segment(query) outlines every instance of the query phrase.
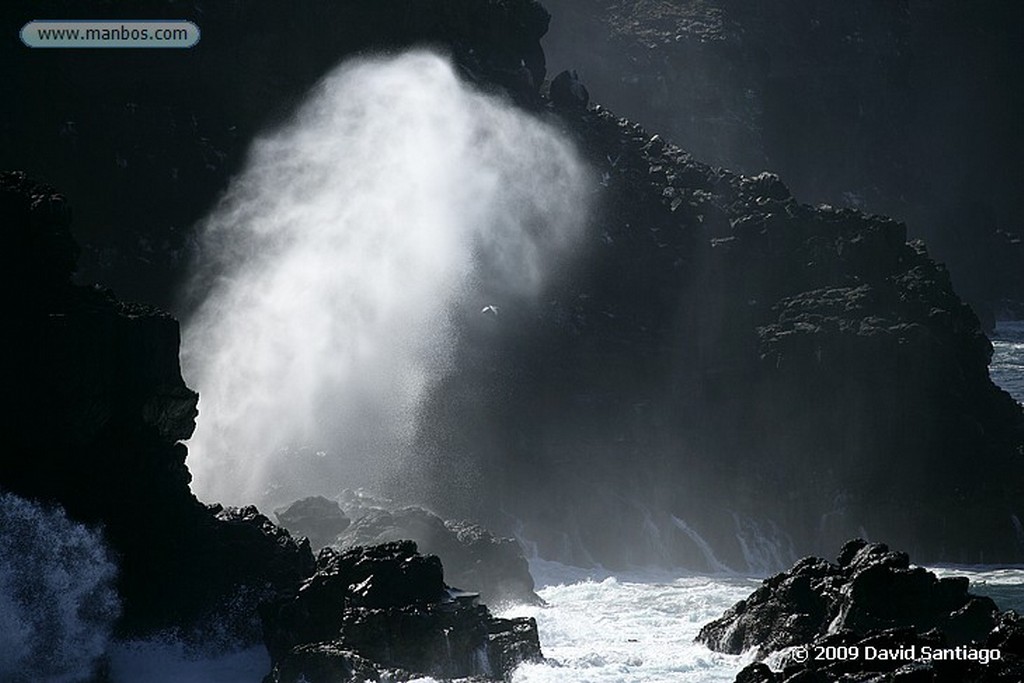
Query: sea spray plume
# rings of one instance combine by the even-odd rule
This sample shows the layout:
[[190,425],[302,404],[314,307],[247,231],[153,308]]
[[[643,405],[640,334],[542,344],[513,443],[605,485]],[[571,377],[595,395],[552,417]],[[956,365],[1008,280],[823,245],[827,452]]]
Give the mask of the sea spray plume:
[[11,683],[29,682],[68,683],[90,680],[96,660],[105,653],[114,623],[120,613],[120,603],[114,587],[116,567],[110,559],[100,534],[68,519],[61,509],[50,510],[8,493],[0,493],[0,680]]
[[[518,297],[536,291],[546,272],[571,248],[583,224],[582,189],[586,173],[573,148],[550,127],[497,98],[477,93],[459,80],[449,61],[425,51],[344,64],[321,82],[291,122],[254,144],[246,167],[201,229],[200,253],[189,295],[202,301],[184,327],[183,360],[187,381],[201,392],[200,414],[189,461],[197,494],[208,500],[269,503],[375,481],[405,453],[415,430],[416,410],[432,382],[444,373],[453,349],[452,307],[472,294],[469,283],[483,281]],[[318,454],[295,459],[298,445]]]

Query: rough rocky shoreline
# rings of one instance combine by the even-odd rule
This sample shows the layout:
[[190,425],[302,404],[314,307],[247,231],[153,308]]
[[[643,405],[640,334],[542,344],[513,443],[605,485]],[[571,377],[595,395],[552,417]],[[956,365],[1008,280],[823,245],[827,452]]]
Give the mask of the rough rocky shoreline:
[[191,494],[182,440],[193,431],[197,397],[182,381],[177,360],[178,330],[176,321],[156,309],[122,304],[110,292],[71,283],[76,252],[66,200],[54,190],[15,172],[0,175],[0,218],[16,248],[7,270],[24,289],[14,309],[11,388],[20,397],[8,435],[10,452],[0,463],[0,487],[19,496],[62,507],[72,519],[101,530],[118,566],[116,586],[123,607],[114,632],[120,638],[138,638],[157,633],[202,634],[208,622],[216,622],[231,643],[267,643],[275,666],[267,681],[378,680],[383,671],[397,681],[427,675],[500,680],[520,662],[542,657],[533,619],[496,620],[475,596],[447,587],[438,557],[419,554],[411,541],[322,553],[315,559],[307,539],[293,537],[253,507],[235,508],[203,504]]
[[877,682],[930,681],[934,683],[1020,680],[1024,673],[1024,621],[1013,611],[1000,611],[991,599],[970,594],[966,577],[939,578],[926,569],[911,565],[906,553],[892,551],[885,545],[857,539],[844,544],[835,563],[809,556],[788,570],[765,580],[755,592],[729,609],[721,618],[704,626],[696,639],[716,651],[737,654],[754,648],[760,661],[773,653],[783,653],[772,668],[758,661],[737,674],[736,683],[770,683],[823,681]]
[[478,524],[465,520],[446,520],[419,506],[399,505],[373,497],[363,492],[344,491],[339,497],[345,506],[321,496],[302,499],[274,512],[279,523],[295,535],[308,537],[315,550],[328,546],[338,550],[404,540],[415,541],[421,552],[444,558],[446,579],[459,588],[477,593],[484,604],[495,606],[507,604],[540,604],[522,547],[516,539],[499,537]]
[[[977,316],[957,295],[947,273],[899,222],[846,209],[802,204],[774,173],[743,176],[700,163],[680,148],[584,99],[571,77],[553,101],[541,94],[545,68],[539,44],[549,16],[535,1],[397,3],[400,20],[371,3],[339,4],[341,15],[296,17],[325,31],[314,53],[252,68],[232,118],[200,98],[167,106],[127,87],[116,115],[90,97],[89,85],[108,76],[101,61],[49,62],[12,77],[19,88],[53,73],[83,86],[45,130],[62,132],[44,143],[28,134],[20,151],[57,175],[75,171],[75,196],[119,229],[111,273],[124,283],[139,275],[162,298],[188,239],[171,228],[197,220],[239,162],[246,139],[271,120],[261,96],[286,108],[327,66],[346,54],[427,44],[449,51],[466,78],[547,120],[574,139],[594,169],[594,221],[574,265],[558,276],[538,302],[501,301],[502,317],[481,324],[478,305],[462,322],[457,361],[424,410],[421,470],[407,474],[435,484],[424,502],[448,517],[481,519],[506,532],[514,513],[545,556],[613,567],[656,564],[708,569],[713,561],[741,569],[787,541],[804,551],[833,546],[864,528],[925,560],[1019,561],[1024,413],[987,378],[991,349]],[[541,656],[534,622],[496,619],[470,596],[447,588],[439,561],[392,536],[442,520],[416,510],[378,514],[341,530],[357,547],[319,554],[255,509],[204,505],[190,493],[184,440],[193,433],[197,398],[179,374],[177,321],[155,308],[121,302],[108,290],[72,282],[79,251],[70,232],[71,213],[64,196],[18,172],[0,175],[0,215],[10,242],[3,254],[11,318],[9,444],[0,465],[0,487],[25,498],[61,506],[77,521],[101,529],[119,564],[120,637],[194,627],[233,604],[229,627],[241,640],[267,643],[274,659],[273,683],[337,676],[504,676],[517,662]],[[833,605],[813,591],[831,585],[854,594],[872,577],[952,601],[930,624],[1020,653],[1016,617],[997,614],[957,582],[934,582],[908,567],[904,557],[864,547],[838,566],[806,562],[778,584],[784,595],[818,605],[789,623],[795,643],[840,637],[821,628]],[[268,35],[301,35],[304,24],[281,25],[267,3],[233,17],[223,4],[211,9],[206,27],[234,25],[244,55],[265,54]],[[929,633],[886,633],[884,622],[853,622],[861,631],[821,643],[859,645],[865,637],[903,645],[938,643]],[[496,551],[498,563],[522,561],[493,535],[441,523],[445,539]],[[467,492],[451,492],[444,475],[468,462],[479,468],[481,485]],[[189,63],[210,92],[234,77],[233,69],[200,78],[199,62]],[[117,130],[138,144],[79,134],[86,126]],[[31,115],[21,110],[10,130],[35,130]],[[917,627],[919,616],[890,618],[892,628]],[[106,269],[99,247],[88,251],[94,272]],[[743,646],[768,642],[753,625]],[[145,78],[182,80],[142,68]],[[736,647],[708,631],[716,647]],[[697,540],[715,539],[711,552]]]
[[[736,568],[789,562],[794,552],[820,552],[864,531],[929,560],[992,561],[1021,558],[1013,520],[1022,518],[1024,415],[986,376],[990,350],[981,321],[956,292],[949,274],[920,243],[907,244],[904,224],[847,208],[806,205],[773,173],[745,176],[701,163],[680,147],[596,105],[584,109],[571,93],[588,83],[563,79],[570,95],[546,97],[547,66],[540,44],[551,17],[532,0],[397,2],[299,6],[285,21],[270,1],[205,7],[202,23],[224,39],[203,42],[173,69],[150,54],[114,85],[108,101],[95,99],[89,87],[108,75],[102,55],[51,54],[47,60],[11,59],[10,83],[29,94],[17,103],[1,164],[28,163],[74,196],[87,220],[86,273],[150,301],[169,302],[189,253],[189,231],[239,167],[250,139],[289,111],[309,86],[341,58],[427,45],[449,55],[467,80],[557,126],[577,143],[593,167],[592,226],[573,264],[535,301],[500,301],[484,284],[480,297],[503,306],[501,320],[482,326],[477,303],[465,312],[454,371],[434,392],[418,445],[425,454],[418,475],[441,482],[453,464],[471,462],[481,486],[456,497],[440,485],[421,502],[446,518],[479,520],[506,536],[521,522],[547,552],[568,561],[708,567],[712,562],[674,519],[711,544],[717,562]],[[735,79],[760,78],[757,56],[722,12],[697,4],[683,6],[681,50],[699,64],[722,63]],[[60,112],[38,117],[31,106],[49,80],[69,84]],[[196,10],[190,1],[140,5],[154,17]],[[32,6],[32,17],[47,12],[76,16],[69,2],[52,0]],[[279,50],[280,59],[267,61],[267,45],[297,47]],[[716,82],[679,89],[699,95]],[[645,32],[642,17],[622,30]],[[166,97],[146,95],[140,81]],[[564,496],[548,484],[566,481]],[[854,8],[836,26],[858,18]],[[808,89],[822,85],[812,72]]]

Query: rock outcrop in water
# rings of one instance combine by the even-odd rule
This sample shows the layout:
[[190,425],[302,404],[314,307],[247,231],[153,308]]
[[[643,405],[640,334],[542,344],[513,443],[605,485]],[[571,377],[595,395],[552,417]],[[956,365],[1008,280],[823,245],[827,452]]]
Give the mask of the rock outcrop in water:
[[444,520],[428,511],[416,506],[407,506],[391,511],[379,509],[365,511],[335,542],[341,547],[374,544],[402,539],[413,539],[423,551],[441,557],[445,564],[448,581],[459,588],[480,593],[482,601],[487,604],[496,605],[510,602],[536,604],[541,600],[534,592],[534,583],[521,547],[515,539],[498,537],[480,525],[465,521]]
[[[253,507],[235,508],[203,504],[191,494],[182,439],[192,434],[198,397],[182,381],[177,363],[178,322],[156,309],[119,303],[109,291],[74,285],[70,280],[77,250],[69,229],[70,214],[64,197],[16,172],[0,175],[0,221],[6,226],[10,248],[4,254],[9,292],[19,290],[9,315],[10,390],[18,396],[5,436],[9,450],[0,463],[0,487],[19,496],[63,507],[71,519],[100,528],[118,563],[117,588],[123,610],[115,632],[125,638],[170,631],[217,648],[210,635],[229,639],[225,645],[257,641],[264,636],[277,665],[272,681],[315,680],[320,662],[332,672],[350,670],[351,676],[329,680],[378,680],[380,671],[400,667],[413,674],[505,676],[519,661],[541,657],[533,620],[497,620],[471,596],[447,588],[439,559],[419,555],[411,542],[325,554],[315,562],[307,540],[297,541]],[[351,649],[353,656],[327,657],[334,646]],[[264,604],[262,625],[256,607]]]
[[280,525],[286,528],[294,535],[307,537],[315,551],[332,544],[338,536],[348,528],[351,522],[338,503],[322,496],[312,496],[297,501],[281,509],[275,511],[275,515]]
[[[194,17],[210,37],[169,65],[165,55],[143,54],[112,84],[103,52],[53,51],[45,60],[21,50],[0,67],[16,93],[0,164],[29,164],[74,190],[92,233],[85,255],[92,271],[150,298],[168,301],[188,244],[187,226],[206,212],[257,131],[282,116],[326,68],[345,56],[426,43],[450,52],[468,79],[533,108],[577,140],[594,167],[594,224],[577,261],[538,301],[522,301],[481,285],[478,298],[502,311],[481,321],[480,303],[470,303],[452,373],[438,388],[422,419],[422,469],[408,478],[437,482],[426,503],[449,518],[480,518],[504,534],[520,522],[544,555],[614,566],[655,563],[709,567],[782,566],[792,552],[822,551],[853,535],[879,536],[926,560],[989,561],[1020,558],[1022,416],[1020,410],[986,378],[989,347],[976,318],[920,244],[907,245],[902,224],[850,210],[802,205],[774,175],[741,176],[699,163],[681,149],[604,110],[551,106],[536,93],[544,68],[539,43],[549,15],[532,0],[355,2],[289,7],[268,0],[240,5],[175,3],[133,4],[145,17]],[[117,346],[93,337],[114,362],[152,342],[164,359],[131,394],[151,406],[134,424],[145,439],[115,443],[119,465],[105,470],[115,480],[123,465],[160,479],[152,488],[177,501],[185,488],[184,449],[169,442],[190,429],[191,399],[168,364],[177,345],[171,320],[114,306],[102,293],[74,290],[106,315]],[[764,64],[702,5],[682,6],[694,38],[679,41],[697,65],[721,48],[726,72],[676,69],[683,79],[707,79],[700,92],[763,77]],[[46,14],[73,17],[81,10],[62,0],[50,0],[9,19],[12,36],[25,20]],[[74,251],[60,236],[44,267],[10,270],[34,285]],[[828,170],[871,161],[839,148],[828,160]],[[105,506],[146,510],[150,496],[109,498]],[[68,470],[69,480],[105,459],[90,451]],[[96,397],[85,399],[85,424],[110,406]],[[724,113],[748,101],[743,87],[730,89]],[[132,538],[152,532],[138,515],[123,533]],[[38,83],[63,83],[58,109]],[[26,337],[23,356],[37,363],[35,339]],[[600,101],[597,74],[579,73]],[[36,436],[53,430],[29,420]],[[453,471],[466,481],[448,486]],[[921,164],[927,180],[936,164]]]
[[477,676],[487,678],[502,677],[520,662],[542,659],[535,621],[531,618],[505,620],[492,617],[485,606],[477,604],[477,595],[450,589],[444,582],[439,558],[419,555],[414,542],[400,541],[369,547],[357,547],[341,552],[325,548],[318,557],[316,571],[295,593],[273,601],[262,608],[267,644],[275,667],[267,683],[334,682],[334,672],[353,672],[341,680],[366,680],[357,672],[369,662],[403,680],[413,672],[444,679]]
[[477,524],[468,521],[446,520],[419,506],[398,506],[360,492],[344,491],[341,497],[345,510],[337,502],[321,497],[308,498],[297,502],[276,513],[280,523],[294,534],[308,536],[315,549],[331,546],[337,549],[374,545],[408,539],[416,543],[421,552],[437,556],[443,561],[447,582],[461,589],[479,593],[482,603],[493,606],[509,603],[539,604],[541,600],[534,591],[534,582],[521,546],[515,539],[499,537]]
[[781,658],[781,671],[774,671],[761,662],[750,665],[737,676],[737,683],[781,683],[785,681],[914,681],[953,682],[1019,680],[1024,673],[1024,624],[1015,612],[1000,612],[992,599],[969,594],[967,577],[938,578],[927,569],[910,565],[907,554],[889,550],[887,546],[858,540],[845,543],[835,564],[813,556],[801,560],[789,570],[765,580],[755,592],[729,609],[721,618],[703,627],[696,639],[714,650],[734,654],[754,649],[759,658],[795,647]]

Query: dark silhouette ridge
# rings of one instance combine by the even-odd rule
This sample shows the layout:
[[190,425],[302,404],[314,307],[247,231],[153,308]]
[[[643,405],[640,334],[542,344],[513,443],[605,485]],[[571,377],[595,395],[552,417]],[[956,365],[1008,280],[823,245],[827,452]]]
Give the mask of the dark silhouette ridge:
[[[547,557],[617,566],[658,563],[710,569],[777,563],[791,553],[817,550],[866,530],[927,560],[1020,560],[1022,413],[986,376],[990,347],[976,317],[920,243],[907,244],[904,224],[854,210],[802,205],[773,173],[742,176],[699,163],[681,149],[600,108],[557,107],[538,94],[544,61],[538,42],[547,27],[547,14],[536,2],[437,2],[257,3],[204,5],[170,2],[137,5],[140,15],[195,18],[205,32],[201,47],[185,56],[134,54],[112,80],[111,55],[37,54],[7,44],[3,70],[15,98],[5,101],[1,165],[27,166],[70,191],[86,239],[84,280],[100,278],[133,297],[168,302],[188,251],[188,226],[206,212],[259,130],[274,123],[328,67],[346,55],[428,43],[450,51],[468,79],[558,123],[595,167],[595,219],[575,267],[558,276],[538,304],[487,299],[501,315],[481,316],[478,304],[467,310],[454,371],[425,408],[421,433],[422,470],[398,474],[393,488],[452,515],[480,518],[507,532],[518,521]],[[13,442],[0,470],[0,485],[22,495],[61,503],[76,520],[105,524],[112,546],[121,550],[127,633],[195,620],[241,585],[270,583],[287,595],[314,571],[311,552],[253,509],[208,508],[190,496],[183,440],[191,433],[196,398],[179,377],[177,323],[155,309],[119,303],[109,292],[71,284],[76,249],[66,231],[69,216],[64,198],[17,175],[8,175],[0,195],[15,248],[6,252],[15,295]],[[4,25],[12,36],[23,21],[49,14],[72,17],[85,10],[72,2],[4,6]],[[298,640],[296,655],[329,656]]]
[[663,135],[705,161],[751,175],[767,169],[779,174],[802,202],[834,204],[892,216],[907,222],[911,236],[926,238],[935,258],[948,264],[957,290],[989,323],[993,315],[1022,317],[1024,271],[1018,162],[1024,143],[1018,122],[1024,115],[1024,93],[1016,77],[1024,63],[1017,27],[1024,19],[1024,9],[1016,2],[965,4],[946,1],[847,2],[840,6],[808,1],[713,0],[639,1],[549,0],[553,28],[544,41],[551,69],[577,68],[595,100]]

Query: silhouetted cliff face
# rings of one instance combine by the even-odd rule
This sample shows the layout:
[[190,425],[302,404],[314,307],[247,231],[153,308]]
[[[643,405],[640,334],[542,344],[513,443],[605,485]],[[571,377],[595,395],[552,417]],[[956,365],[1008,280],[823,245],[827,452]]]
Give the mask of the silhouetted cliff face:
[[0,46],[0,75],[13,96],[0,103],[0,168],[21,169],[57,185],[76,201],[76,232],[83,247],[81,280],[102,282],[129,298],[174,307],[177,285],[192,254],[193,224],[205,215],[241,162],[252,138],[286,116],[319,78],[345,57],[365,52],[383,52],[425,44],[453,54],[469,78],[484,87],[502,89],[523,101],[531,100],[545,75],[544,56],[538,41],[547,29],[549,14],[534,0],[394,0],[280,3],[275,0],[230,0],[205,4],[189,0],[149,0],[126,5],[101,1],[18,1],[0,9],[0,24],[7,36],[15,36],[27,20],[48,18],[189,19],[198,25],[203,35],[197,47],[186,50],[31,50],[13,38]]
[[[519,517],[549,555],[613,564],[660,562],[701,565],[785,562],[787,534],[800,552],[830,546],[864,529],[928,559],[996,560],[1019,557],[1021,411],[987,380],[988,344],[973,313],[955,296],[947,275],[891,220],[799,204],[773,174],[744,177],[696,163],[691,156],[606,111],[572,109],[550,113],[579,144],[597,171],[593,197],[596,218],[575,269],[558,277],[540,303],[492,298],[502,314],[482,317],[476,304],[465,312],[458,361],[423,415],[424,470],[395,483],[396,489],[462,517],[489,518],[509,530],[506,513]],[[16,44],[5,74],[20,97],[5,102],[4,159],[45,171],[85,201],[93,276],[102,270],[133,292],[167,300],[190,222],[205,212],[256,131],[276,120],[327,67],[358,50],[387,50],[425,41],[450,49],[469,78],[542,112],[547,105],[535,91],[544,66],[538,47],[548,16],[534,1],[394,1],[282,6],[279,2],[217,3],[204,9],[173,1],[138,8],[149,17],[193,18],[205,32],[201,46],[186,54],[31,52]],[[61,426],[90,405],[81,454],[65,479],[115,489],[121,466],[139,468],[154,492],[204,521],[211,516],[187,495],[183,448],[173,444],[190,430],[193,397],[181,384],[176,362],[177,330],[172,321],[68,284],[69,269],[61,264],[41,292],[14,357],[32,358],[15,375],[30,407],[45,403],[47,387],[64,386],[40,359],[65,355],[77,388],[65,398]],[[63,448],[79,443],[27,408],[18,446],[34,454],[9,472],[26,495],[48,495],[44,434]],[[111,373],[125,375],[109,390],[74,344],[47,341],[47,327],[59,324],[63,312]],[[12,34],[24,18],[82,15],[77,4],[56,2],[4,13]],[[142,485],[127,500],[114,494],[74,514],[96,520],[147,500]],[[57,247],[37,262],[67,264],[74,251],[58,230],[47,238]],[[118,247],[109,272],[99,269],[94,247]],[[141,520],[124,514],[126,538],[152,533]],[[121,367],[142,347],[155,349],[129,374]],[[694,19],[694,31],[718,35],[715,22]],[[72,503],[84,485],[63,483]],[[717,559],[701,547],[699,535],[711,540]],[[264,528],[253,512],[236,515]],[[91,465],[118,457],[117,467]]]
[[[564,112],[563,124],[602,175],[593,192],[600,205],[578,268],[550,288],[535,305],[508,300],[496,319],[467,311],[464,342],[455,374],[445,382],[425,420],[424,447],[439,459],[435,482],[451,476],[477,482],[506,513],[519,516],[547,553],[610,565],[659,561],[699,566],[765,564],[838,543],[858,531],[897,542],[925,560],[1012,560],[1020,557],[1019,528],[1024,417],[1014,401],[987,378],[990,347],[972,310],[954,294],[946,271],[929,259],[920,244],[907,244],[903,224],[849,210],[801,205],[774,174],[744,177],[697,163],[687,153],[604,111]],[[710,541],[715,557],[706,554],[693,532]],[[437,491],[438,504],[451,503],[451,491]],[[476,474],[466,463],[483,462]]]
[[668,137],[703,160],[747,174],[769,169],[780,174],[802,202],[825,202],[895,216],[908,222],[912,235],[926,237],[937,259],[948,261],[958,292],[974,305],[1010,315],[1024,300],[1024,256],[1016,166],[1024,145],[1017,122],[1024,116],[1024,100],[1016,83],[1024,58],[1015,29],[1024,17],[1016,3],[990,3],[968,7],[952,2],[852,2],[834,5],[802,1],[778,3],[749,0],[598,2],[591,0],[549,0],[554,19],[545,44],[553,70],[576,67],[594,99]]
[[[70,212],[63,196],[16,173],[0,174],[0,217],[9,243],[4,255],[8,291],[14,293],[8,317],[8,389],[17,399],[9,410],[5,454],[0,461],[0,487],[24,497],[61,505],[74,520],[101,527],[119,565],[118,588],[124,604],[121,633],[136,633],[173,626],[189,627],[236,599],[257,601],[268,583],[284,590],[312,570],[312,555],[254,510],[242,511],[206,507],[191,495],[182,440],[194,431],[197,395],[185,386],[178,367],[178,322],[154,308],[122,303],[106,290],[70,284],[77,249],[69,231]],[[259,636],[254,611],[232,626],[244,637]]]
[[[376,679],[380,669],[406,668],[408,674],[479,675],[483,680],[501,679],[522,660],[541,658],[534,619],[497,620],[472,595],[449,591],[437,556],[420,556],[411,541],[322,555],[316,565],[307,539],[296,540],[252,507],[234,508],[202,504],[191,494],[183,444],[195,427],[197,395],[185,386],[178,367],[178,323],[164,312],[120,302],[108,291],[71,284],[77,249],[69,229],[70,212],[63,196],[19,173],[0,173],[0,220],[7,240],[3,268],[13,305],[8,307],[8,390],[16,399],[4,430],[5,452],[0,461],[0,490],[63,508],[73,520],[100,528],[117,562],[117,590],[124,610],[115,628],[122,638],[169,631],[206,642],[205,634],[253,643],[264,637],[276,665],[272,680],[297,682],[327,667],[338,681]],[[10,597],[15,601],[35,599],[25,591]]]

